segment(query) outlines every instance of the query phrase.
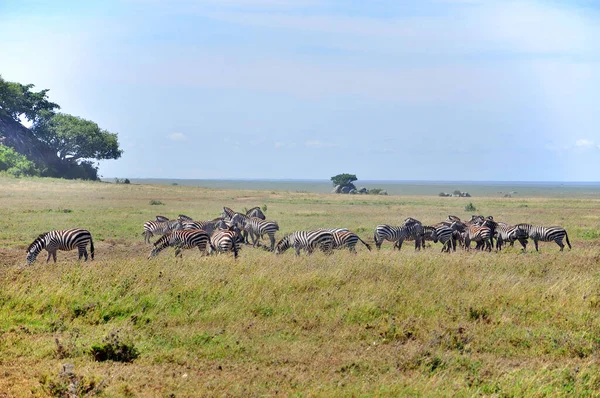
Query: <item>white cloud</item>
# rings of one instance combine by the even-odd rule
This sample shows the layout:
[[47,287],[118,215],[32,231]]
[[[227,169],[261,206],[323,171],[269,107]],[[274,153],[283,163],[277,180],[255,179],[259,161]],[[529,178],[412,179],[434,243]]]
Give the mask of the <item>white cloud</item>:
[[187,139],[187,138],[184,134],[180,133],[173,133],[166,137],[172,141],[186,141]]
[[328,148],[339,147],[339,145],[334,143],[319,141],[321,140],[309,140],[305,142],[305,146],[311,148]]

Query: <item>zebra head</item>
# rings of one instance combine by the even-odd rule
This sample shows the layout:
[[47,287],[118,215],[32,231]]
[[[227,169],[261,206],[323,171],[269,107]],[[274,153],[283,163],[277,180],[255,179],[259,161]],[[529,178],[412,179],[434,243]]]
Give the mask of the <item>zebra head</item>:
[[244,229],[246,226],[246,222],[248,221],[248,217],[244,215],[239,213],[235,213],[231,218],[229,222],[232,225],[239,227],[240,229]]
[[291,238],[290,240],[291,235],[287,234],[289,235],[284,236],[276,245],[275,250],[275,254],[278,255],[284,252],[290,248],[291,246]]
[[221,218],[225,220],[229,220],[237,213],[231,209],[227,207],[223,207],[223,213],[221,214]]
[[41,251],[46,245],[46,241],[45,238],[47,233],[43,233],[38,236],[29,246],[27,249],[27,265],[31,265],[35,262],[38,255]]

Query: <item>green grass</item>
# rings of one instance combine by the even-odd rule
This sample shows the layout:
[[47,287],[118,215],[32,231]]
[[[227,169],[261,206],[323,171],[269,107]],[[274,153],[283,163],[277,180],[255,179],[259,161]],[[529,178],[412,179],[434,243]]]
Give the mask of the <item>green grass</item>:
[[[600,344],[600,273],[598,200],[523,198],[516,200],[469,198],[450,201],[439,197],[354,197],[320,194],[261,191],[233,191],[181,186],[122,185],[58,180],[0,178],[0,220],[0,390],[16,396],[34,395],[45,396],[64,389],[65,377],[60,375],[63,364],[73,363],[75,376],[88,391],[109,396],[277,395],[319,396],[374,395],[467,396],[478,395],[597,396],[600,386],[598,359]],[[175,261],[171,249],[148,261],[150,249],[141,236],[143,222],[158,214],[174,217],[181,212],[200,220],[216,217],[225,205],[237,210],[267,204],[267,218],[279,221],[282,235],[297,229],[346,226],[371,242],[373,228],[380,223],[398,224],[409,215],[431,224],[451,214],[469,218],[463,207],[472,200],[479,212],[503,221],[565,226],[574,249],[560,253],[555,243],[540,243],[540,253],[508,249],[500,253],[459,252],[443,255],[437,245],[418,254],[407,244],[400,253],[387,244],[378,252],[367,252],[363,246],[356,255],[345,252],[296,257],[290,252],[280,256],[244,246],[236,262],[230,254],[204,258],[194,251],[183,251],[183,259]],[[25,248],[40,232],[67,227],[85,227],[95,236],[96,261],[77,263],[75,252],[58,252],[58,263],[46,265],[43,253],[34,265],[25,267]],[[95,362],[91,351],[115,337],[140,353],[132,363]],[[163,206],[150,205],[151,200],[163,202]]]

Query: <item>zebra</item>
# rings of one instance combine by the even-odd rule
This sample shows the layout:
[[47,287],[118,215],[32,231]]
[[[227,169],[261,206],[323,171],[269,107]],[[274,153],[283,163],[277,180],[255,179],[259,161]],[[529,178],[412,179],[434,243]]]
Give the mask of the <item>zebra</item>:
[[333,249],[341,249],[348,248],[351,253],[356,253],[356,249],[355,247],[359,241],[363,243],[370,252],[371,250],[371,246],[362,240],[359,236],[352,232],[347,230],[343,231],[339,231],[331,232],[333,237]]
[[334,244],[334,238],[332,233],[321,229],[320,230],[306,231],[297,231],[284,236],[277,244],[275,250],[275,254],[281,254],[290,248],[294,248],[296,255],[300,255],[300,250],[304,249],[307,254],[309,255],[313,253],[315,249],[319,249],[328,254],[332,252]]
[[186,215],[180,214],[179,214],[177,218],[180,222],[193,221],[194,221],[193,218],[190,217]]
[[254,248],[264,235],[268,235],[270,240],[270,249],[274,251],[275,243],[275,233],[280,229],[277,223],[273,221],[264,220],[254,217],[249,217],[240,213],[236,213],[230,220],[231,224],[239,226],[243,231],[247,231],[252,239],[253,243],[252,244]]
[[561,252],[564,249],[563,238],[565,238],[570,250],[572,248],[566,231],[563,227],[557,226],[548,227],[538,226],[534,226],[530,224],[517,224],[516,227],[525,233],[529,238],[533,239],[536,250],[538,251],[538,241],[548,242],[555,241],[559,246]]
[[231,208],[227,207],[223,207],[223,213],[221,214],[221,218],[226,221],[230,221],[231,219],[237,212],[233,211]]
[[497,222],[496,233],[496,250],[498,251],[502,250],[503,243],[508,241],[512,247],[515,241],[519,241],[524,251],[526,250],[527,240],[527,233],[523,230],[517,227],[518,226],[513,226],[503,222]]
[[456,242],[455,231],[452,227],[447,225],[443,223],[440,223],[433,227],[433,232],[431,233],[431,237],[434,243],[441,242],[443,245],[442,252],[450,253],[450,249],[456,252]]
[[168,247],[175,247],[175,257],[181,256],[181,249],[190,249],[197,247],[200,252],[206,253],[207,249],[210,245],[210,237],[206,231],[199,229],[195,230],[180,230],[169,232],[161,237],[161,238],[154,243],[154,248],[148,258],[155,257],[163,250]]
[[[491,251],[492,247],[491,238],[491,229],[486,226],[471,225],[467,224],[466,228],[464,230],[464,240],[465,248],[469,250],[471,241],[479,242],[483,242],[482,246],[478,243],[476,249],[482,249],[484,246],[486,250]],[[453,229],[455,229],[454,227],[456,223],[453,223]]]
[[55,264],[57,260],[57,250],[66,251],[73,250],[76,246],[78,249],[78,261],[83,257],[86,262],[88,258],[88,253],[86,249],[88,242],[90,245],[90,254],[92,261],[94,258],[94,247],[91,233],[86,229],[74,228],[76,229],[59,230],[55,230],[47,232],[41,234],[31,243],[27,249],[27,264],[30,265],[34,263],[39,253],[45,248],[48,253],[47,264],[52,256]]
[[145,231],[141,234],[144,236],[145,243],[151,243],[150,238],[154,235],[163,235],[169,232],[182,229],[182,223],[178,220],[156,221],[151,221],[146,222],[143,227]]
[[238,239],[238,233],[231,229],[219,229],[213,233],[210,239],[210,253],[219,252],[227,252],[232,251],[234,254],[234,258],[238,258],[238,249],[237,245]]
[[186,221],[182,222],[182,229],[185,230],[201,229],[205,231],[210,235],[217,229],[226,229],[229,227],[225,221],[220,218],[215,219],[206,221]]
[[258,207],[254,207],[246,211],[246,216],[250,217],[254,217],[259,218],[263,220],[267,219],[266,218],[265,214],[262,212],[261,208],[257,206]]
[[404,226],[397,227],[386,225],[378,225],[375,229],[374,234],[374,238],[377,249],[380,249],[383,242],[385,240],[396,242],[394,245],[394,249],[396,248],[401,249],[403,241],[409,238],[415,239],[415,249],[420,251],[421,242],[421,238],[423,234],[423,228],[421,224],[414,223]]

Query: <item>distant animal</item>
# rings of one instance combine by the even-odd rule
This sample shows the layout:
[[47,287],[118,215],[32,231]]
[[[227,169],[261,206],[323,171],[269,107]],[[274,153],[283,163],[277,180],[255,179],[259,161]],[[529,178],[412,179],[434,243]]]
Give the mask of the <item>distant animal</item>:
[[68,251],[78,248],[78,258],[80,261],[82,257],[87,261],[88,257],[88,253],[86,248],[89,242],[90,248],[90,254],[92,261],[94,258],[94,247],[91,233],[87,229],[74,228],[76,229],[58,230],[54,230],[41,234],[31,243],[27,249],[27,264],[30,265],[34,263],[39,253],[44,249],[48,251],[47,264],[52,256],[55,264],[57,260],[57,250]]
[[200,230],[178,230],[167,233],[154,243],[154,248],[150,254],[149,258],[157,256],[161,251],[168,247],[176,247],[175,256],[181,256],[181,250],[186,249],[198,248],[200,252],[206,253],[210,245],[210,238],[206,231]]
[[308,231],[296,231],[286,235],[278,242],[275,248],[275,253],[280,254],[291,248],[295,249],[296,255],[300,255],[300,251],[304,250],[308,255],[312,254],[315,250],[319,249],[325,253],[331,253],[334,246],[334,238],[332,233],[322,229],[318,230]]

